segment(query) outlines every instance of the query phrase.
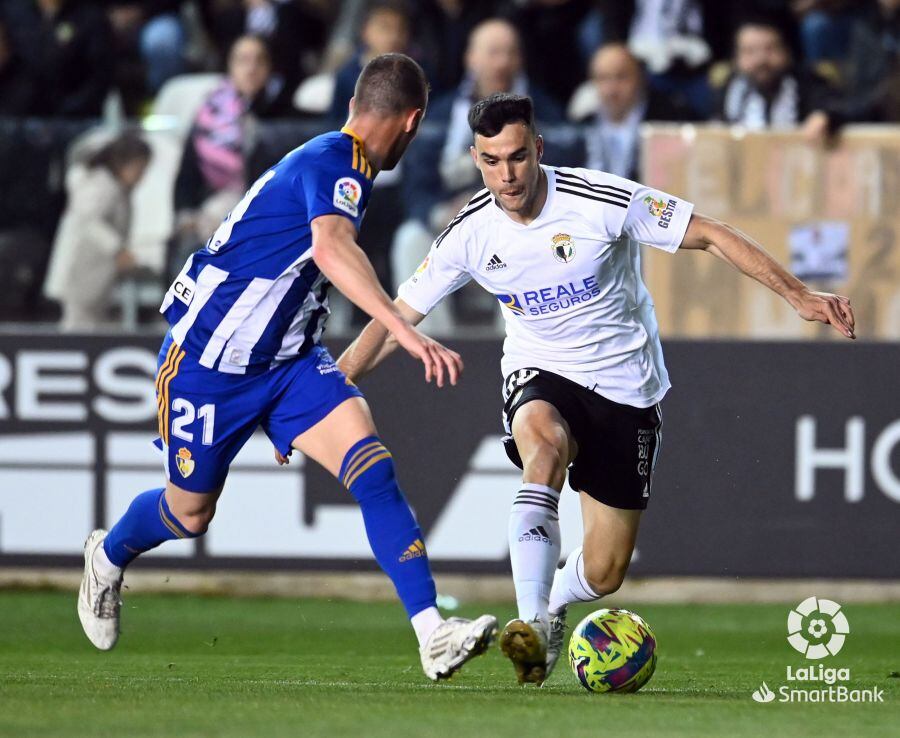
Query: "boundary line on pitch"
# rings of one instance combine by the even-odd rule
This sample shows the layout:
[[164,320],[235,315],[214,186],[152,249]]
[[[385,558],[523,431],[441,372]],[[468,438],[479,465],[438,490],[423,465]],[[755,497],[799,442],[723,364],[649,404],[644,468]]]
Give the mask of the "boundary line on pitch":
[[[619,591],[603,599],[604,604],[642,604],[793,603],[801,596],[827,596],[843,603],[900,603],[900,580],[775,579],[722,577],[654,577],[627,579]],[[139,568],[126,575],[126,594],[144,593],[192,594],[209,596],[311,598],[362,601],[393,601],[397,598],[392,585],[383,574],[375,572],[270,572],[158,570]],[[511,577],[503,575],[461,575],[435,574],[439,592],[465,603],[492,602],[515,599]],[[82,570],[54,568],[9,567],[0,569],[0,590],[78,591]]]

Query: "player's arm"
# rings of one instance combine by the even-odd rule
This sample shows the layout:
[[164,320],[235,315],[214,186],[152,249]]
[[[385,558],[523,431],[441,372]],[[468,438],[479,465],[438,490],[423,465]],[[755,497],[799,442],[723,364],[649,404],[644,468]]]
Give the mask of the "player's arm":
[[[341,370],[351,381],[356,382],[370,372],[394,351],[399,344],[393,334],[389,333],[381,323],[372,320],[342,354],[338,360],[338,365]],[[418,325],[426,316],[414,309],[398,297],[393,303],[402,316],[412,325]],[[458,356],[460,371],[463,367],[462,360]]]
[[698,214],[692,214],[680,248],[704,250],[722,259],[783,297],[805,320],[829,324],[849,338],[854,338],[855,319],[848,297],[821,292],[814,292],[777,262],[760,244],[739,230],[719,220]]
[[379,283],[370,261],[356,242],[356,227],[351,220],[341,215],[322,215],[312,220],[312,258],[321,271],[348,299],[378,322],[384,331],[390,333],[395,342],[425,364],[426,382],[435,377],[439,387],[443,387],[445,372],[452,384],[456,384],[463,365],[459,355],[418,331],[412,323],[390,299]]

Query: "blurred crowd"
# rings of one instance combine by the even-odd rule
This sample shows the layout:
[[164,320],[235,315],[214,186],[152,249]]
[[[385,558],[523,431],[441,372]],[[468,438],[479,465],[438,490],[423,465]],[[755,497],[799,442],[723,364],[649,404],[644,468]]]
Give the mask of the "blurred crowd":
[[[900,0],[344,0],[0,0],[0,119],[129,120],[135,130],[159,128],[160,112],[188,118],[178,136],[178,157],[154,166],[154,152],[133,129],[95,140],[67,156],[65,207],[43,261],[29,275],[42,294],[62,305],[62,326],[71,329],[101,327],[109,320],[117,282],[149,271],[130,255],[130,195],[146,171],[164,182],[172,216],[163,256],[151,275],[162,285],[190,251],[201,245],[256,175],[301,141],[291,139],[291,126],[271,126],[292,119],[328,130],[344,122],[357,73],[373,55],[406,52],[421,62],[433,87],[426,121],[441,134],[419,137],[397,171],[380,174],[360,239],[389,291],[420,261],[434,235],[480,183],[468,154],[467,110],[475,100],[501,90],[531,95],[541,125],[567,133],[547,140],[553,163],[599,168],[634,179],[639,171],[639,125],[645,121],[720,121],[753,129],[798,129],[812,143],[825,145],[847,122],[900,122]],[[433,320],[446,323],[489,321],[493,305],[466,298]],[[0,212],[0,263],[15,263],[16,239]],[[0,296],[0,319],[12,313]]]

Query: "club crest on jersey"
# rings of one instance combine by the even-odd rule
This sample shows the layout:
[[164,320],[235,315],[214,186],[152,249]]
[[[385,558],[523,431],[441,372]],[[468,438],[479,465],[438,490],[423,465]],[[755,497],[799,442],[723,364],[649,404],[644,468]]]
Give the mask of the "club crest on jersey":
[[354,217],[359,216],[359,206],[362,190],[361,185],[354,179],[349,177],[345,177],[338,180],[335,184],[333,200],[333,205]]
[[553,236],[551,247],[555,258],[562,263],[569,263],[574,259],[575,253],[574,239],[568,234],[560,233]]
[[176,463],[178,470],[183,477],[186,478],[191,475],[195,468],[195,462],[189,449],[183,447],[179,449],[176,458]]

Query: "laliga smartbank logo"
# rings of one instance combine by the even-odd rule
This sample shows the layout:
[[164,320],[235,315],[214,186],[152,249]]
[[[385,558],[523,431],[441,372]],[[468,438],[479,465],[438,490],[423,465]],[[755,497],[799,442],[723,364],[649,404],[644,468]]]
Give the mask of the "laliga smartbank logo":
[[809,597],[788,614],[788,641],[794,649],[805,655],[807,659],[818,660],[830,655],[834,656],[840,651],[849,632],[849,623],[839,604],[831,600]]
[[[774,692],[765,681],[752,694],[753,700],[759,703],[780,702],[800,702],[807,703],[834,702],[841,703],[884,702],[883,690],[876,687],[866,688],[852,688],[848,683],[851,679],[850,669],[846,667],[827,667],[822,663],[798,667],[786,666],[786,684],[778,686]],[[788,643],[808,660],[813,661],[836,655],[841,650],[850,631],[849,622],[840,605],[832,600],[809,597],[789,612],[787,621]]]

